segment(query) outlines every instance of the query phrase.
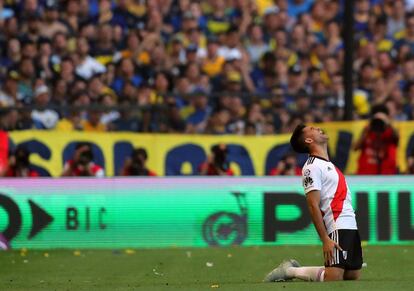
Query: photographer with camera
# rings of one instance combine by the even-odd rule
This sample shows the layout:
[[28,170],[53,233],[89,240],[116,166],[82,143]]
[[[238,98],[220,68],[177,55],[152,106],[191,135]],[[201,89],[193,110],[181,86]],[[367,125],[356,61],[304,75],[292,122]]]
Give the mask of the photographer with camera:
[[146,164],[148,157],[147,151],[143,148],[137,148],[132,151],[132,152],[130,157],[126,160],[122,170],[121,172],[121,176],[157,176],[155,172],[152,171],[147,168]]
[[104,169],[100,166],[93,162],[94,156],[92,151],[92,147],[90,143],[83,142],[77,144],[75,148],[75,153],[72,159],[66,162],[64,166],[64,170],[63,171],[62,176],[75,176],[98,177],[105,177]]
[[276,167],[272,168],[269,173],[270,176],[285,175],[295,175],[299,176],[302,175],[302,170],[297,163],[297,159],[295,153],[289,152],[278,162]]
[[30,153],[24,146],[18,146],[14,152],[9,158],[8,168],[5,173],[5,177],[40,177],[39,173],[33,169],[29,161]]
[[367,127],[364,129],[362,134],[354,146],[354,150],[361,150],[360,157],[359,156],[357,174],[362,175],[393,175],[398,173],[396,157],[399,138],[397,131],[392,126],[390,123],[389,112],[385,106],[379,105],[372,109],[372,117]]
[[211,154],[208,158],[207,161],[200,165],[199,170],[199,175],[216,176],[233,176],[234,172],[231,169],[227,160],[227,156],[228,152],[227,146],[224,144],[220,144],[218,145],[214,145],[211,149]]

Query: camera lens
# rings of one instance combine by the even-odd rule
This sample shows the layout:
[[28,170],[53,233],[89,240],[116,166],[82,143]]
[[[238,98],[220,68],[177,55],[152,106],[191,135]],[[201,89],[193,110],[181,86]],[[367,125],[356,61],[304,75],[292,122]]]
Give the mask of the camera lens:
[[376,132],[384,132],[386,128],[386,126],[385,122],[381,119],[377,118],[373,118],[371,121],[370,125],[372,130]]

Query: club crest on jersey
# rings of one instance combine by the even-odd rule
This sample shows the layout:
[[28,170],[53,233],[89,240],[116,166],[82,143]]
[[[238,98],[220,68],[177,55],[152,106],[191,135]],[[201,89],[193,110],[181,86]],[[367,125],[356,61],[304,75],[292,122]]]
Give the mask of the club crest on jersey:
[[307,168],[304,172],[304,176],[307,176],[305,177],[310,176],[310,170],[308,169]]
[[313,180],[312,178],[308,176],[309,177],[305,177],[303,180],[303,184],[305,188],[309,187],[309,186],[313,185]]

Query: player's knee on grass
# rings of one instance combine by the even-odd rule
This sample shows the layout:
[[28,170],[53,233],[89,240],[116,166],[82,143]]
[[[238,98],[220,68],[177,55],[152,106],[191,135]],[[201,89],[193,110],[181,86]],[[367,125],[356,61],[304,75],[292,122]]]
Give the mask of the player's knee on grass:
[[347,270],[346,272],[345,270],[344,276],[344,280],[358,280],[360,277],[360,270]]
[[340,268],[332,267],[326,267],[325,270],[324,281],[339,281],[344,280],[344,270]]

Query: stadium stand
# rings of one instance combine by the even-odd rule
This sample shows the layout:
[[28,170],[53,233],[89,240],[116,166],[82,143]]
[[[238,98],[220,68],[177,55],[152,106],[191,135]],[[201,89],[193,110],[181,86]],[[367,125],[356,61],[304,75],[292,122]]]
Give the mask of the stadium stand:
[[[207,1],[188,1],[155,0],[143,1],[27,0],[23,1],[1,0],[0,6],[1,81],[0,102],[2,108],[1,127],[7,131],[33,128],[42,129],[109,131],[123,130],[145,132],[176,132],[222,134],[268,134],[289,132],[300,121],[332,121],[341,119],[344,102],[341,69],[344,55],[341,31],[343,7],[341,1],[318,0],[232,1],[217,0]],[[413,120],[414,16],[411,1],[393,0],[359,0],[355,7],[355,70],[354,119],[366,118],[372,105],[386,103],[394,120]],[[69,106],[87,106],[98,105],[96,110],[81,110],[76,118]],[[135,108],[132,112],[122,114],[121,103],[126,108]],[[19,108],[30,108],[24,112]]]

